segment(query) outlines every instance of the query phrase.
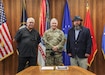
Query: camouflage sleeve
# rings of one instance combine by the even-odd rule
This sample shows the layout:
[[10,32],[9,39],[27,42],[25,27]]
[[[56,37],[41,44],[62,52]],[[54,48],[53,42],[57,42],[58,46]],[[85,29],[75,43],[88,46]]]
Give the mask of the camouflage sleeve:
[[62,51],[63,48],[65,43],[66,39],[63,32],[61,30],[61,34],[60,38],[61,36],[61,41],[57,46],[59,51]]
[[46,47],[46,49],[52,49],[53,45],[50,44],[47,40],[47,30],[44,34],[42,39]]

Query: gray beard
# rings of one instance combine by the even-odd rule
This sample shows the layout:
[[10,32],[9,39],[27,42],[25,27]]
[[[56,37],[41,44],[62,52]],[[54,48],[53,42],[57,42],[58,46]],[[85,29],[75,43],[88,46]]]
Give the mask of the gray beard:
[[76,30],[80,30],[81,28],[79,24],[78,26],[74,26],[75,31]]

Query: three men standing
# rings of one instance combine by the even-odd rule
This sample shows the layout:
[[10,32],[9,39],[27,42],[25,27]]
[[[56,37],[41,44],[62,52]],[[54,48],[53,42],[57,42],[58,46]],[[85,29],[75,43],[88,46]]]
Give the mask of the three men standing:
[[[74,65],[82,67],[86,69],[87,69],[87,59],[89,56],[91,52],[92,41],[89,29],[82,26],[82,18],[81,20],[80,16],[75,16],[73,20],[72,19],[73,25],[73,26],[69,31],[68,33],[67,40],[66,48],[68,55],[72,58],[70,59],[71,65]],[[40,36],[38,32],[34,29],[35,20],[32,18],[28,18],[27,21],[27,25],[26,27],[21,29],[17,32],[15,37],[14,40],[17,41],[18,45],[19,57],[19,61],[18,72],[19,72],[24,69],[26,62],[29,61],[29,66],[33,66],[36,65],[37,61],[37,52],[38,44],[39,44],[41,40],[40,41]],[[62,52],[65,42],[65,38],[64,34],[61,30],[57,28],[58,24],[58,22],[56,18],[52,18],[50,24],[51,28],[45,31],[44,36],[43,34],[43,39],[46,49],[46,56],[45,65],[48,66],[59,66],[63,64],[62,59]]]

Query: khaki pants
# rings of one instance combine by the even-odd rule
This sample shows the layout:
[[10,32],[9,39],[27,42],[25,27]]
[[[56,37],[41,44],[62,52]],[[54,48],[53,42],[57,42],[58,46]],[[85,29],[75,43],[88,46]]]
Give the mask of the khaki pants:
[[87,69],[88,68],[87,61],[88,63],[87,58],[80,58],[77,56],[74,58],[71,57],[70,59],[71,65],[75,66],[79,66],[85,69]]

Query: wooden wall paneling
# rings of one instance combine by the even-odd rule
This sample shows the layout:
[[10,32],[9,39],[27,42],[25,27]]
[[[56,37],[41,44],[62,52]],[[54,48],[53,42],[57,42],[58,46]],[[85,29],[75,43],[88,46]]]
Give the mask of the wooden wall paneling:
[[102,28],[104,28],[105,24],[105,14],[104,16],[105,12],[105,0],[103,0],[102,4],[103,2],[102,7],[102,9],[103,13],[102,11],[103,17],[103,23]]
[[[11,24],[10,25],[11,29],[9,30],[11,30],[11,34],[15,34],[13,29],[15,28],[16,23],[17,19],[16,21],[17,15],[16,14],[17,12],[16,3],[17,5],[16,0],[11,0],[11,6],[10,11],[12,11],[8,14],[12,14],[11,15],[9,19],[11,20]],[[15,62],[13,61],[14,59],[13,60],[14,55],[12,55],[10,59],[9,58],[6,65],[6,67],[8,63],[8,72],[6,71],[7,74],[5,75],[8,75],[9,72],[11,75],[14,74],[15,71],[14,70]],[[10,69],[10,67],[11,63],[12,65]],[[13,62],[8,62],[8,61],[12,61]]]
[[[58,28],[60,28],[60,29],[62,28],[62,18],[63,18],[64,4],[65,4],[65,0],[61,0],[61,2],[59,2],[59,0],[58,0],[55,2],[55,18],[58,20]],[[64,3],[64,4],[61,3]],[[64,1],[64,2],[63,2]]]
[[55,4],[55,0],[51,0],[50,5],[51,3],[50,7],[51,5],[50,10],[51,8],[51,18],[56,17],[55,14],[55,7],[56,9]]
[[84,23],[85,18],[86,14],[85,16],[86,12],[86,0],[79,0],[79,13],[80,15],[83,20],[83,25]]
[[[98,54],[97,55],[98,55],[98,59],[97,59],[97,62],[94,63],[98,64],[98,66],[96,66],[101,68],[100,66],[103,66],[104,63],[102,62],[101,39],[102,38],[102,35],[98,33],[101,33],[102,29],[101,29],[101,26],[102,26],[102,17],[103,15],[102,15],[102,0],[99,1],[99,0],[97,0],[97,12],[96,13],[97,16],[96,17],[97,17],[97,22],[96,23],[97,23],[97,31],[96,32],[97,32],[97,45],[98,45]],[[103,75],[103,73],[104,71],[103,70],[105,68],[103,67],[103,69],[100,70],[97,70],[97,72],[96,72],[98,75]],[[99,60],[101,60],[99,61]],[[101,62],[100,61],[101,61]],[[103,64],[102,63],[103,63]],[[104,74],[105,74],[105,73]]]
[[26,5],[27,13],[28,17],[32,17],[32,0],[26,0]]
[[[101,31],[102,21],[102,0],[98,1],[100,0],[97,0],[97,8],[96,6],[97,10],[96,14],[97,20],[96,21],[97,25],[97,29],[99,29],[95,32],[99,33]],[[100,45],[101,41],[101,38],[99,37],[97,37],[98,41],[97,39],[98,45],[101,49]],[[97,34],[97,36],[102,36],[99,34]]]
[[[13,62],[9,62],[7,61],[12,61],[12,57],[10,56],[8,57],[4,60],[5,65],[4,63],[4,68],[5,66],[4,74],[6,75],[11,74],[12,70],[12,65],[10,70],[10,67],[11,63],[13,63]],[[13,5],[12,1],[8,6],[10,6],[8,8],[9,10],[8,15],[10,15],[8,19],[10,19],[10,23],[11,23],[10,25],[8,21],[7,20],[8,24],[9,30],[11,33],[12,34],[13,34],[11,30],[12,30],[12,26],[13,22],[12,21],[13,16],[12,13],[13,15],[11,8],[12,10]]]
[[[19,29],[21,22],[22,8],[22,0],[16,0],[13,2],[15,2],[15,6],[14,10],[15,8],[14,12],[15,16],[13,17],[16,19],[14,24],[13,27],[13,31],[12,29],[14,36],[13,34],[13,39],[15,35],[17,30]],[[16,74],[17,70],[17,65],[18,67],[17,63],[18,65],[18,58],[16,50],[17,50],[15,45],[13,43],[14,49],[14,54],[12,60],[13,58],[13,64],[14,62],[13,66],[13,70],[12,74]],[[14,31],[15,31],[15,32],[14,33]],[[14,68],[14,66],[15,66],[15,67]]]
[[80,11],[79,8],[80,7],[79,4],[79,0],[73,0],[74,4],[73,6],[76,8],[73,8],[74,10],[73,14],[75,11],[75,15],[73,16],[80,15],[79,12]]
[[10,68],[11,63],[12,63],[14,62],[10,62],[8,61],[12,61],[12,57],[10,56],[3,60],[4,62],[4,75],[12,74],[10,73],[13,71],[12,68],[13,64]]
[[35,29],[38,30],[39,30],[39,20],[40,12],[40,8],[41,4],[40,6],[41,2],[40,0],[33,0],[32,4],[33,2],[33,9],[32,7],[33,11],[32,14],[35,19]]
[[[34,0],[32,1],[32,5],[33,7],[32,7],[33,12],[32,13],[34,19],[35,19],[35,29],[38,29],[38,26],[39,24],[38,24],[39,19],[37,19],[38,17],[37,16],[39,16],[39,15],[36,15],[38,11],[41,9],[38,10],[36,8],[39,4],[38,4],[38,0]],[[38,24],[37,26],[36,24]],[[40,7],[39,8],[40,8]]]
[[3,63],[1,60],[0,65],[0,74],[3,75],[3,69],[4,71]]
[[[93,12],[91,13],[94,13],[90,16],[92,16],[92,22],[94,30],[95,37],[96,35],[96,8],[97,10],[96,5],[96,0],[93,0],[92,5],[93,5],[93,10],[92,8]],[[96,38],[97,38],[97,37],[96,36]],[[92,1],[92,0],[91,0],[91,1]]]
[[[61,7],[60,6],[61,4],[62,3],[57,0],[53,3],[55,3],[55,9],[54,7],[55,13],[55,17],[53,17],[51,18],[56,18],[58,21],[58,27],[60,27],[60,25],[59,18],[57,18],[61,16],[59,16],[61,12]],[[60,9],[59,10],[59,11],[56,10]]]
[[[16,0],[11,0],[11,6],[10,11],[12,12],[8,13],[12,15],[8,18],[11,20],[11,25],[10,23],[11,30],[10,28],[11,32],[11,34],[15,34],[12,30],[15,26],[16,24],[17,19],[16,21],[17,16],[16,13],[17,12],[16,5],[16,3],[17,5]],[[18,26],[19,26],[19,25],[18,24]]]
[[70,10],[71,20],[73,19],[75,12],[73,12],[74,10],[74,5],[73,7],[74,4],[72,0],[68,0],[69,10]]
[[[59,15],[58,14],[59,18],[58,16],[60,26],[59,27],[61,30],[62,28],[62,24],[64,13],[64,8],[66,0],[62,0],[60,5],[61,11]],[[69,7],[69,4],[68,5]]]
[[[4,69],[4,75],[11,74],[11,71],[9,71],[10,66],[9,68],[10,62],[7,61],[12,61],[12,59],[10,55],[9,57],[8,57],[2,61],[4,62],[3,65],[4,63],[4,67],[5,71]],[[11,13],[11,9],[8,8],[10,7],[12,6],[9,5],[10,3],[7,5],[9,6],[5,8],[5,7],[3,8],[6,9],[6,8],[10,10],[7,11],[10,12]],[[11,26],[9,25],[8,18],[7,21],[7,22],[10,33],[11,31]],[[7,16],[6,14],[6,19],[8,15],[11,15],[8,13],[8,14]],[[6,10],[5,11],[6,13]],[[10,19],[10,18],[9,17],[9,19]],[[12,22],[11,21],[11,23],[12,23]],[[11,32],[11,34],[12,34],[12,33]]]
[[[100,32],[102,37],[103,32],[105,24],[105,0],[102,0],[102,25],[100,25],[101,29]],[[103,54],[102,54],[101,59],[100,61],[102,61],[100,63],[103,68],[101,72],[102,72],[103,75],[105,74],[105,70],[104,72],[105,66],[105,60]],[[100,50],[101,50],[103,49],[101,47]],[[101,36],[101,41],[102,39],[102,38]],[[101,46],[103,45],[101,44],[100,44]],[[101,54],[103,52],[101,51]],[[103,64],[102,65],[102,63],[103,63]],[[99,74],[100,74],[100,73],[99,72]]]
[[[11,20],[12,22],[11,28],[12,28],[12,34],[14,34],[15,35],[15,32],[18,30],[19,27],[20,27],[20,14],[22,13],[20,11],[19,9],[20,9],[21,6],[21,4],[19,4],[20,3],[20,0],[18,1],[17,0],[11,0],[11,2],[12,4],[11,4],[11,10],[12,12],[10,13],[12,17]],[[16,49],[14,49],[14,53],[12,57],[12,65],[10,70],[12,70],[11,75],[12,75],[16,73],[17,67],[16,66],[18,65],[16,64],[17,62],[16,61],[17,61],[16,54],[15,53],[16,52]],[[12,37],[13,40],[14,36]],[[18,2],[19,2],[19,3]],[[15,31],[15,32],[14,31]],[[15,60],[14,60],[15,59]],[[11,65],[11,64],[10,65]],[[15,66],[15,67],[14,67]]]
[[68,0],[68,4],[70,4],[70,6],[69,7],[72,19],[73,19],[75,15],[77,15],[75,11],[76,9],[75,4],[76,6],[76,1],[72,0]]
[[71,21],[72,19],[72,13],[70,12],[74,11],[72,9],[72,4],[71,0],[68,0],[68,3],[70,15]]
[[[94,34],[97,40],[96,33],[96,1],[94,0],[90,0],[90,4],[91,8],[89,9],[92,11],[90,11],[92,23],[92,26],[94,30]],[[95,61],[96,63],[97,59],[96,61],[97,54],[97,52],[93,61],[93,63],[92,63],[90,68],[92,72],[96,73],[96,69],[97,65],[99,64],[96,65]],[[98,47],[97,46],[97,48],[98,48]]]
[[13,26],[14,28],[12,30],[14,35],[11,36],[15,37],[13,36],[17,33],[16,32],[19,28],[21,24],[21,20],[22,10],[22,0],[15,0],[15,9],[12,9],[15,11],[13,12],[15,16],[14,15],[15,20],[15,24]]

